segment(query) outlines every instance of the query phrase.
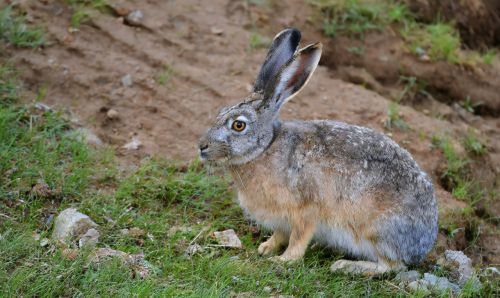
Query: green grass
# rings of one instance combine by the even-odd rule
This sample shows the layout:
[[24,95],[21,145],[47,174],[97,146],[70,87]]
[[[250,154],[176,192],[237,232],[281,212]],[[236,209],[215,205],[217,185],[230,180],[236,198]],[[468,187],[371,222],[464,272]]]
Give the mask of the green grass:
[[392,130],[393,128],[397,128],[402,131],[406,131],[410,129],[409,125],[400,117],[399,112],[399,104],[396,102],[390,102],[387,114],[387,118],[384,122],[384,127],[389,130]]
[[159,73],[157,77],[157,81],[160,85],[164,85],[168,83],[172,77],[174,73],[173,69],[168,65],[164,65],[163,70]]
[[90,20],[92,10],[105,11],[109,10],[109,6],[106,0],[67,0],[65,1],[73,10],[73,12],[70,19],[70,23],[73,28],[78,28],[81,24],[86,22]]
[[[421,293],[410,295],[392,284],[393,273],[377,279],[330,273],[329,266],[342,256],[320,246],[311,247],[303,260],[292,264],[275,263],[257,254],[257,246],[269,235],[249,222],[235,202],[231,182],[223,175],[214,175],[196,160],[187,166],[156,158],[144,159],[136,170],[121,173],[113,160],[113,151],[90,147],[80,141],[57,112],[41,112],[35,109],[16,105],[17,92],[16,81],[9,77],[16,72],[1,67],[0,87],[12,99],[0,106],[0,249],[0,297],[52,297],[56,296],[89,297],[95,296],[182,297],[233,297],[238,294],[254,297],[268,297],[272,295],[326,297],[358,297],[362,296],[385,297],[423,297]],[[154,269],[152,274],[144,279],[135,276],[132,268],[113,258],[98,265],[89,264],[88,259],[91,249],[82,249],[74,260],[65,259],[55,242],[43,247],[32,235],[37,232],[41,238],[49,238],[53,228],[47,219],[70,206],[74,206],[98,223],[101,235],[98,247],[108,247],[130,253],[142,253]],[[226,249],[216,246],[211,232],[230,228],[234,229],[244,244],[243,250]],[[184,251],[190,243],[197,243],[205,249],[194,256],[187,256]],[[34,193],[33,188],[42,178],[51,191],[47,193]],[[136,227],[145,231],[145,235],[122,234],[120,229]]]
[[4,41],[17,47],[21,47],[36,48],[42,46],[45,42],[42,29],[31,27],[26,24],[26,18],[23,16],[17,16],[13,14],[12,7],[9,5],[0,10],[0,38]]
[[473,129],[469,129],[466,137],[465,138],[463,143],[466,150],[471,153],[478,156],[482,156],[486,154],[488,151],[486,146],[477,138],[476,134]]
[[252,32],[250,35],[249,40],[249,44],[250,50],[252,50],[260,48],[266,48],[270,45],[271,41],[270,39],[259,34],[255,32]]

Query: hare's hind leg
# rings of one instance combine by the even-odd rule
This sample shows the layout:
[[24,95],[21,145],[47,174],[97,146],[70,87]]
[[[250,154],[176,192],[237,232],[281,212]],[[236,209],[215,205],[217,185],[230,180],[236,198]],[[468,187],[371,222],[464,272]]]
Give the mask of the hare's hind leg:
[[390,264],[381,260],[377,262],[367,261],[353,261],[341,259],[335,262],[330,268],[332,272],[336,272],[341,271],[346,273],[361,274],[367,276],[376,276],[392,270],[401,270],[405,266],[400,264]]
[[272,236],[266,241],[260,244],[258,248],[258,253],[262,255],[267,255],[278,250],[283,246],[287,244],[289,238],[288,234],[278,229],[276,230],[275,230]]

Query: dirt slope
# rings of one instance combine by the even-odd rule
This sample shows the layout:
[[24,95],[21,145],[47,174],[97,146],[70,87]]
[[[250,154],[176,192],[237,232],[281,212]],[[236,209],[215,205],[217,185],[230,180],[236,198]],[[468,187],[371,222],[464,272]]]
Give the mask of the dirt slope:
[[[37,24],[45,24],[49,45],[40,50],[20,50],[8,49],[34,97],[42,89],[47,90],[43,102],[67,111],[81,125],[91,128],[105,143],[114,147],[120,152],[124,163],[131,164],[148,155],[156,155],[171,159],[189,160],[197,155],[197,140],[214,118],[220,107],[235,103],[245,96],[266,53],[265,49],[250,49],[249,40],[253,27],[258,26],[261,34],[271,37],[285,25],[302,28],[305,42],[322,41],[328,48],[333,45],[306,21],[311,9],[300,1],[291,1],[286,4],[275,3],[263,8],[248,5],[246,1],[172,1],[109,1],[117,7],[141,10],[145,16],[142,27],[134,27],[124,24],[123,19],[114,15],[97,12],[75,32],[69,31],[71,12],[61,1],[23,1],[21,5]],[[321,65],[304,91],[286,106],[281,114],[284,119],[335,119],[382,130],[390,101],[373,91],[339,80],[339,74]],[[392,137],[413,154],[421,166],[434,178],[441,208],[463,208],[466,204],[456,200],[438,184],[436,172],[443,161],[442,154],[431,146],[430,136],[443,130],[463,136],[471,124],[487,133],[492,153],[487,157],[485,165],[488,169],[490,185],[498,179],[500,146],[500,122],[497,118],[477,119],[472,116],[461,117],[453,109],[441,103],[433,103],[426,108],[442,110],[450,115],[439,119],[408,106],[401,106],[402,118],[413,128],[408,132],[392,131]],[[499,241],[497,236],[487,252],[489,263],[498,259]],[[144,145],[136,151],[121,148],[135,137]],[[172,72],[165,85],[158,83],[167,66]],[[133,83],[130,87],[123,86],[121,79],[127,74],[131,75]],[[118,119],[110,119],[105,115],[110,108],[118,111]],[[325,52],[331,54],[332,50],[327,48]]]

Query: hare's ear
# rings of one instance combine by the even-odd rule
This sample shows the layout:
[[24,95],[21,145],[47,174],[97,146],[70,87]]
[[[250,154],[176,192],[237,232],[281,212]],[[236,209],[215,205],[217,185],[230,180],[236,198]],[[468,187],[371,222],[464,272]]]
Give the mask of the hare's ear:
[[266,109],[270,109],[273,113],[277,113],[283,104],[289,100],[299,92],[304,87],[316,68],[320,59],[322,50],[322,43],[316,43],[307,46],[297,52],[291,60],[284,66],[276,77],[271,80],[264,91],[264,101],[261,105]]
[[255,92],[263,91],[270,80],[278,74],[283,65],[287,63],[293,56],[299,44],[301,37],[300,31],[293,28],[287,28],[276,35],[271,45],[265,60],[259,72],[253,90]]

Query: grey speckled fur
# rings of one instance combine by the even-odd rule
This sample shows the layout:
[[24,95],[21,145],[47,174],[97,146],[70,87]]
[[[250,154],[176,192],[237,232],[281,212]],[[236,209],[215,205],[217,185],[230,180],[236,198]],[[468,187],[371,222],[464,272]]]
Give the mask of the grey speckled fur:
[[[437,234],[437,205],[432,183],[428,177],[418,166],[409,153],[386,136],[371,129],[334,121],[281,121],[278,116],[280,108],[304,86],[316,68],[321,52],[321,44],[313,44],[297,52],[300,33],[294,29],[287,29],[277,35],[259,75],[253,93],[241,103],[221,110],[214,124],[200,141],[200,154],[203,159],[231,167],[241,197],[246,192],[245,199],[249,202],[261,200],[263,205],[273,203],[276,219],[266,213],[266,207],[249,207],[247,203],[241,202],[242,206],[258,222],[273,229],[291,230],[289,213],[279,211],[289,206],[329,206],[326,214],[333,219],[304,219],[318,221],[313,238],[361,259],[376,262],[380,256],[392,262],[409,264],[421,261],[432,248]],[[343,225],[335,222],[335,204],[356,208],[366,204],[367,197],[374,206],[383,206],[384,211],[370,224],[376,235],[376,239],[353,240],[354,236]],[[250,183],[265,183],[270,180],[287,195],[284,203],[272,195],[273,191]],[[241,132],[236,132],[232,127],[233,121],[244,121],[247,127]],[[265,63],[279,63],[271,67]]]

